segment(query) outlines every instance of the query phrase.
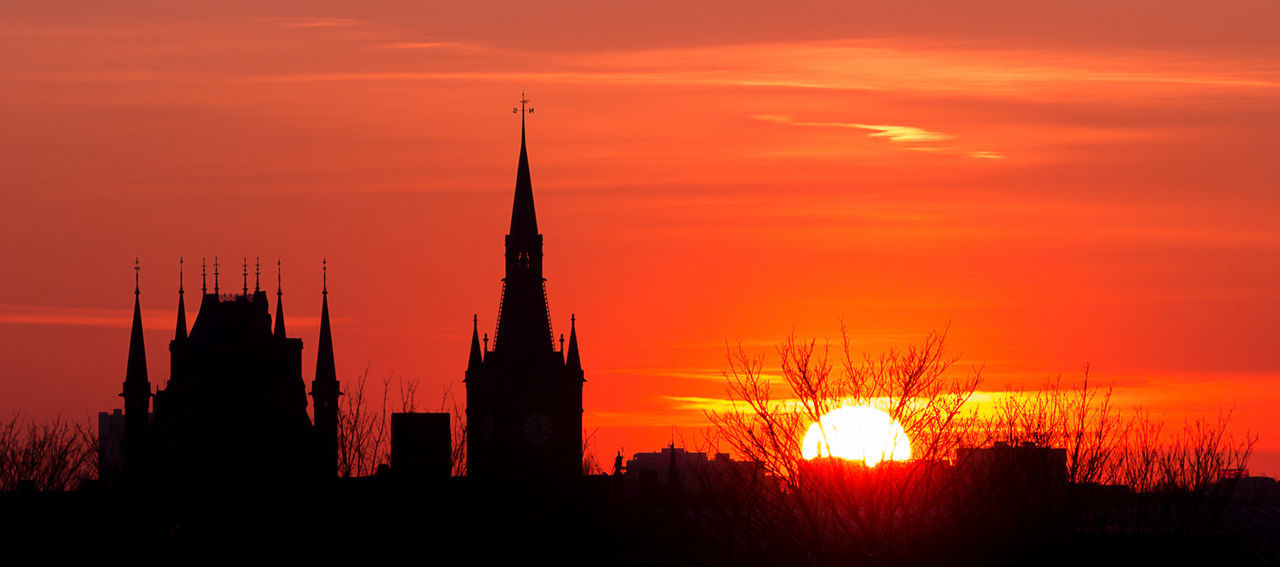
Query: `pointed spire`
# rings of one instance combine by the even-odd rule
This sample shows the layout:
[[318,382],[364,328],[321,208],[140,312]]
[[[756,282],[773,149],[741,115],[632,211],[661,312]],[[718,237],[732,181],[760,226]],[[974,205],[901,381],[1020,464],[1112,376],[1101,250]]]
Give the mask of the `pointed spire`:
[[468,366],[468,370],[477,369],[483,366],[483,355],[481,349],[480,340],[478,330],[478,316],[473,315],[473,333]]
[[327,296],[327,259],[322,262],[324,276],[326,280],[324,290],[322,294],[322,307],[319,343],[317,350],[316,377],[316,382],[321,383],[337,382],[333,350]]
[[341,394],[340,385],[337,379],[327,297],[327,259],[322,263],[325,280],[322,303],[319,344],[317,351],[316,374],[311,386],[312,392],[315,429],[321,445],[320,457],[325,466],[324,476],[331,478],[337,475],[338,453],[338,399]]
[[187,337],[187,326],[186,322],[183,277],[183,269],[184,259],[180,256],[180,274],[179,301],[175,337],[175,341],[184,341]]
[[527,154],[525,130],[525,115],[533,112],[532,106],[526,109],[527,99],[522,91],[519,111],[521,115],[521,144],[515,192],[510,230],[509,235],[536,235],[538,231],[532,189],[529,163]]
[[273,334],[276,338],[281,339],[286,337],[282,300],[282,293],[281,276],[282,264],[278,257],[277,266],[277,298],[276,315]]
[[243,289],[242,291],[243,295],[248,295],[247,286],[247,274],[248,276],[247,267],[247,256],[243,258],[242,269],[243,267]]
[[579,352],[578,342],[576,336],[576,315],[571,315],[571,329],[568,349],[566,357],[566,367],[581,370],[581,362]]
[[218,258],[219,257],[215,256],[214,269],[215,283],[214,288],[216,296],[219,292],[219,263]]
[[206,260],[202,256],[202,273],[201,271],[202,279],[202,294],[207,294],[207,271]]
[[255,257],[255,293],[260,292],[261,261],[260,257]]
[[126,385],[131,384],[147,383],[148,379],[143,328],[141,320],[139,275],[140,269],[140,262],[135,257],[135,302],[132,321],[130,344],[125,381]]

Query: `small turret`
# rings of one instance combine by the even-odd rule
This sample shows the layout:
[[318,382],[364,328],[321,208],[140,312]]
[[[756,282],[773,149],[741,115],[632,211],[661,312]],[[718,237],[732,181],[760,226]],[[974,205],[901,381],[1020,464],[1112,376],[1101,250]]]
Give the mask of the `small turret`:
[[281,275],[282,263],[278,258],[277,265],[277,302],[275,320],[273,334],[277,339],[282,339],[286,338],[286,333],[283,310],[282,299],[282,287],[281,283],[282,279]]
[[568,369],[581,371],[582,369],[577,338],[576,337],[576,315],[571,315],[571,329],[568,349],[567,351],[565,364]]
[[184,291],[183,280],[183,266],[184,260],[180,256],[180,276],[179,297],[176,328],[174,340],[180,342],[186,340],[187,336],[187,325],[185,311]]
[[468,375],[482,368],[484,364],[483,357],[483,352],[481,348],[478,330],[478,316],[473,314],[473,334],[467,371]]

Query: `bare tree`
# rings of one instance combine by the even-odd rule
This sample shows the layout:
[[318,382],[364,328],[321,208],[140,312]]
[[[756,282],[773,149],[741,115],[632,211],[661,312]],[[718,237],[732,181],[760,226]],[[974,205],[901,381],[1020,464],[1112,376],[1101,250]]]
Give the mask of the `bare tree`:
[[15,414],[8,422],[0,422],[0,490],[7,491],[15,490],[25,485],[40,491],[65,491],[75,488],[81,483],[97,476],[98,453],[96,433],[89,425],[71,422],[59,416],[47,421],[22,418],[20,414]]
[[599,463],[596,452],[595,436],[599,428],[594,428],[588,431],[584,428],[582,436],[583,441],[582,446],[582,475],[595,475],[605,473]]
[[[1037,389],[1001,397],[982,415],[969,403],[980,384],[982,367],[959,373],[951,368],[957,359],[944,353],[946,331],[929,334],[921,343],[875,355],[856,355],[843,328],[839,362],[831,363],[831,345],[788,337],[778,346],[776,377],[766,371],[764,356],[748,354],[741,346],[729,350],[725,379],[733,410],[707,413],[716,439],[728,445],[739,457],[758,464],[776,486],[777,492],[753,494],[735,493],[721,509],[750,512],[754,521],[768,522],[758,533],[773,534],[772,549],[804,550],[802,557],[820,563],[870,558],[886,563],[912,556],[917,562],[928,549],[968,545],[978,553],[985,541],[997,548],[1050,532],[1137,530],[1183,533],[1211,529],[1231,488],[1222,480],[1246,464],[1257,436],[1234,437],[1228,433],[1229,412],[1216,419],[1193,419],[1172,434],[1142,410],[1121,410],[1112,401],[1113,386],[1097,387],[1087,366],[1079,383],[1066,384],[1060,376]],[[870,466],[833,459],[803,460],[801,442],[808,426],[834,409],[852,404],[880,408],[901,424],[910,438],[913,463]],[[1064,455],[1060,481],[1053,481],[1052,458],[1012,466],[996,475],[959,461],[959,449],[989,449],[999,442],[1011,450],[984,454]],[[1128,484],[1134,492],[1102,490],[1107,484]]]
[[[899,553],[925,537],[931,512],[946,494],[931,464],[949,457],[966,437],[967,428],[973,417],[965,406],[980,382],[980,366],[962,374],[950,371],[956,359],[944,353],[946,331],[928,334],[921,343],[875,355],[855,355],[847,332],[842,328],[840,372],[833,372],[829,345],[788,337],[778,346],[779,384],[764,373],[764,357],[748,355],[741,347],[729,351],[729,367],[725,374],[733,411],[708,413],[717,437],[780,483],[781,499],[760,498],[759,503],[777,505],[771,516],[777,519],[776,531],[794,539],[796,547],[804,549],[821,562],[876,554],[883,557]],[[809,462],[802,459],[801,440],[807,426],[832,410],[845,405],[872,406],[883,410],[904,427],[920,466],[898,467],[888,463],[877,469],[826,459]]]
[[461,408],[456,397],[453,392],[453,385],[449,384],[444,390],[438,412],[450,414],[451,441],[450,468],[452,476],[464,476],[466,472],[467,423],[465,409]]
[[387,397],[391,376],[382,379],[381,403],[375,409],[367,395],[369,367],[354,380],[344,393],[338,413],[337,435],[339,476],[346,478],[372,475],[380,464],[389,462],[390,453],[387,417]]

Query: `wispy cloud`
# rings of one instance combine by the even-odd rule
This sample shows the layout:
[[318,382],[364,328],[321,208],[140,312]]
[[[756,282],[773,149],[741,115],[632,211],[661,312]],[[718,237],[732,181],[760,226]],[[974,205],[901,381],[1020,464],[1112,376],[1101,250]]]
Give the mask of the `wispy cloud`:
[[879,125],[841,122],[799,121],[788,115],[755,115],[755,119],[794,126],[860,129],[873,131],[868,136],[888,139],[894,142],[928,142],[950,140],[952,136],[938,132],[930,131],[919,127],[895,125]]
[[427,42],[397,42],[379,45],[376,47],[380,49],[405,50],[479,50],[478,46],[469,43],[453,41],[431,41]]
[[[757,120],[790,126],[805,127],[834,128],[854,129],[870,131],[869,137],[886,139],[891,142],[907,144],[924,144],[952,140],[954,136],[913,126],[873,124],[850,122],[820,121],[807,121],[797,120],[789,115],[776,115],[768,114],[752,116]],[[954,154],[983,159],[1001,159],[1006,157],[995,152],[982,150],[966,150],[949,146],[912,145],[901,149],[912,151],[945,154]]]
[[278,18],[264,18],[257,20],[277,25],[281,27],[290,28],[340,28],[353,27],[366,23],[359,20],[339,18],[286,17]]

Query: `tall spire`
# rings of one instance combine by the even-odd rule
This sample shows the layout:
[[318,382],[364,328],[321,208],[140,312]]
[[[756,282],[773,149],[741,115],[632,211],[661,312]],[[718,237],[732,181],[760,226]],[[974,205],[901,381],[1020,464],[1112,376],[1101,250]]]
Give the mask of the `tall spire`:
[[247,267],[247,256],[243,258],[242,269],[243,267],[243,295],[248,295],[247,284],[247,274],[248,276]]
[[185,313],[184,288],[183,283],[183,269],[184,259],[180,255],[180,274],[179,301],[175,337],[175,341],[181,341],[187,339],[187,327]]
[[215,286],[214,284],[215,295],[219,294],[219,263],[218,258],[219,257],[215,256],[214,268]]
[[276,338],[281,339],[286,337],[282,300],[282,294],[281,275],[282,263],[278,257],[277,264],[277,298],[276,315],[273,334]]
[[147,444],[148,415],[150,405],[151,387],[148,379],[140,304],[140,263],[135,257],[135,302],[132,321],[130,345],[125,378],[120,396],[124,399],[125,428],[124,451],[125,474],[127,478],[138,478],[146,460],[145,456]]
[[513,205],[510,231],[506,238],[506,266],[498,324],[495,330],[494,352],[517,352],[519,357],[536,356],[555,351],[542,271],[542,236],[538,234],[525,137],[525,115],[534,112],[522,94],[519,107],[512,108],[522,116],[521,147]]
[[332,342],[329,313],[327,301],[327,259],[322,263],[325,282],[322,294],[322,307],[319,342],[317,350],[316,381],[321,382],[336,381],[336,370]]
[[255,257],[255,293],[260,292],[261,261],[260,257]]
[[478,330],[478,316],[473,314],[473,335],[472,339],[468,365],[468,370],[478,369],[483,366],[483,356],[480,344],[480,340]]
[[337,443],[338,397],[341,393],[335,367],[327,299],[327,259],[322,263],[325,282],[322,294],[322,307],[319,345],[317,351],[316,376],[312,384],[313,412],[316,433],[322,444],[318,456],[324,467],[326,477],[331,478],[337,474]]
[[525,115],[532,113],[534,109],[530,107],[526,108],[528,101],[523,91],[518,111],[521,115],[521,143],[510,231],[511,236],[523,236],[536,235],[538,231],[531,182],[531,178],[527,152],[525,130]]
[[201,271],[202,279],[202,294],[207,294],[207,270],[205,258],[202,257],[202,273]]
[[571,315],[571,328],[568,351],[566,357],[566,366],[571,369],[581,370],[581,362],[579,352],[578,342],[576,336],[576,315]]
[[140,269],[140,261],[135,257],[135,303],[133,312],[129,353],[128,357],[125,384],[125,392],[129,393],[130,385],[148,382],[143,328],[141,319],[139,275]]

